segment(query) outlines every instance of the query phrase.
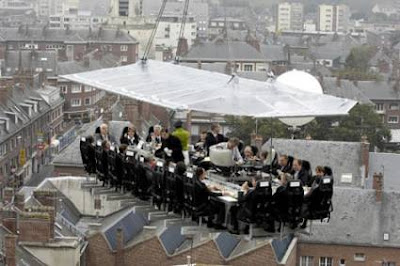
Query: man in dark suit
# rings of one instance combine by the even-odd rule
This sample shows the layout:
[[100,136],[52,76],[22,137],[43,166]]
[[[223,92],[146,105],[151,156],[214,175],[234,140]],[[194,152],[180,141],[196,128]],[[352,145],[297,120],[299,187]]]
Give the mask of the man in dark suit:
[[161,132],[162,140],[162,145],[159,151],[163,152],[166,158],[164,159],[177,163],[185,160],[184,159],[182,146],[180,139],[170,134],[167,129],[163,129]]
[[279,170],[284,173],[290,173],[292,170],[289,161],[289,157],[286,155],[281,155],[279,158],[278,165],[278,169],[276,170]]
[[219,143],[228,141],[228,138],[221,134],[220,133],[221,128],[219,124],[215,123],[211,125],[211,132],[208,132],[205,141],[204,148],[206,151],[208,156],[209,152],[209,147],[210,147]]
[[293,170],[294,174],[293,175],[295,180],[300,180],[302,184],[302,186],[304,186],[308,184],[309,174],[305,170],[302,165],[302,161],[299,159],[295,159],[293,162]]

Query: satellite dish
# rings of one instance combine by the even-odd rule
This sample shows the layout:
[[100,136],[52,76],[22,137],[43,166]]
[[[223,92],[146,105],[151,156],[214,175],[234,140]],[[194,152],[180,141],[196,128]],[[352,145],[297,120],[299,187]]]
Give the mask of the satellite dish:
[[[319,94],[323,94],[323,90],[321,86],[319,81],[315,77],[308,73],[303,71],[293,70],[280,75],[276,80],[276,82],[281,84],[298,90],[304,92]],[[278,119],[287,125],[294,127],[302,126],[314,120],[314,117],[303,117],[299,118],[284,118]]]

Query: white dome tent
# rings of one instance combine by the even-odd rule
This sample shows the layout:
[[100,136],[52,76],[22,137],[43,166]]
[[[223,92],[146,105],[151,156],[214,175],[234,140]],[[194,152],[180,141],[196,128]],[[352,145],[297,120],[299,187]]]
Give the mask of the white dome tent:
[[[315,77],[308,73],[303,71],[294,70],[286,72],[279,76],[275,81],[278,86],[282,85],[304,92],[310,93],[314,93],[319,95],[323,95],[323,90],[319,82]],[[294,128],[302,126],[311,122],[316,117],[302,117],[300,118],[280,118],[280,121]]]

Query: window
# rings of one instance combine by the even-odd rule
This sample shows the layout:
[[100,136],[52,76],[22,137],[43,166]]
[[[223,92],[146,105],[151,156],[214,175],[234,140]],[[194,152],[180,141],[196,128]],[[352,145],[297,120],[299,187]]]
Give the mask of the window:
[[84,91],[85,92],[91,92],[92,90],[93,89],[89,86],[85,86]]
[[339,266],[345,266],[346,264],[345,263],[345,259],[340,259],[339,264]]
[[396,263],[394,262],[382,262],[382,266],[396,266]]
[[72,107],[76,107],[81,106],[81,99],[71,99],[71,105]]
[[388,123],[393,124],[398,123],[398,118],[400,117],[396,116],[389,116],[388,119]]
[[85,105],[90,105],[91,103],[90,99],[91,100],[90,98],[85,98]]
[[365,261],[366,257],[365,259],[365,254],[363,253],[355,253],[354,257],[354,261],[363,261],[361,262]]
[[303,256],[301,257],[300,258],[300,266],[312,266],[313,264],[313,257],[311,256]]
[[121,45],[120,47],[120,51],[124,52],[128,51],[128,46],[126,45]]
[[383,111],[384,109],[384,104],[382,103],[376,103],[375,107],[376,111]]
[[0,145],[0,157],[4,156],[6,154],[7,150],[6,145],[4,144],[2,145]]
[[332,258],[330,257],[321,257],[320,259],[319,266],[332,266]]
[[121,56],[120,59],[121,62],[127,62],[128,61],[127,56]]
[[399,110],[399,105],[396,103],[392,103],[391,105],[390,103],[389,109],[392,110]]
[[244,71],[251,72],[249,71],[253,71],[253,65],[244,65]]
[[82,91],[82,89],[80,85],[73,85],[71,89],[71,93],[81,93]]

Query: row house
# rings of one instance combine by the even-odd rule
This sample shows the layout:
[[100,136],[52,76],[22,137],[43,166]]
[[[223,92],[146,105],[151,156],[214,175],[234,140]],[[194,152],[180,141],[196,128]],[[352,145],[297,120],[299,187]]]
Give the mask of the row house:
[[122,64],[127,64],[136,63],[138,56],[138,44],[137,40],[127,33],[119,29],[106,29],[102,28],[94,29],[90,28],[82,29],[53,29],[46,26],[42,28],[31,28],[27,26],[16,28],[0,28],[0,59],[4,59],[6,51],[15,50],[57,51],[57,56],[59,60],[64,61],[83,60],[85,54],[94,51],[98,54],[108,52],[119,58]]
[[39,172],[41,166],[47,162],[51,156],[50,151],[51,140],[53,136],[62,130],[62,122],[63,112],[62,108],[63,100],[57,92],[57,88],[52,88],[48,87],[41,89],[35,90],[26,85],[21,85],[11,80],[5,81],[3,79],[0,88],[0,170],[1,186],[9,185],[20,186],[31,177],[31,174]]

